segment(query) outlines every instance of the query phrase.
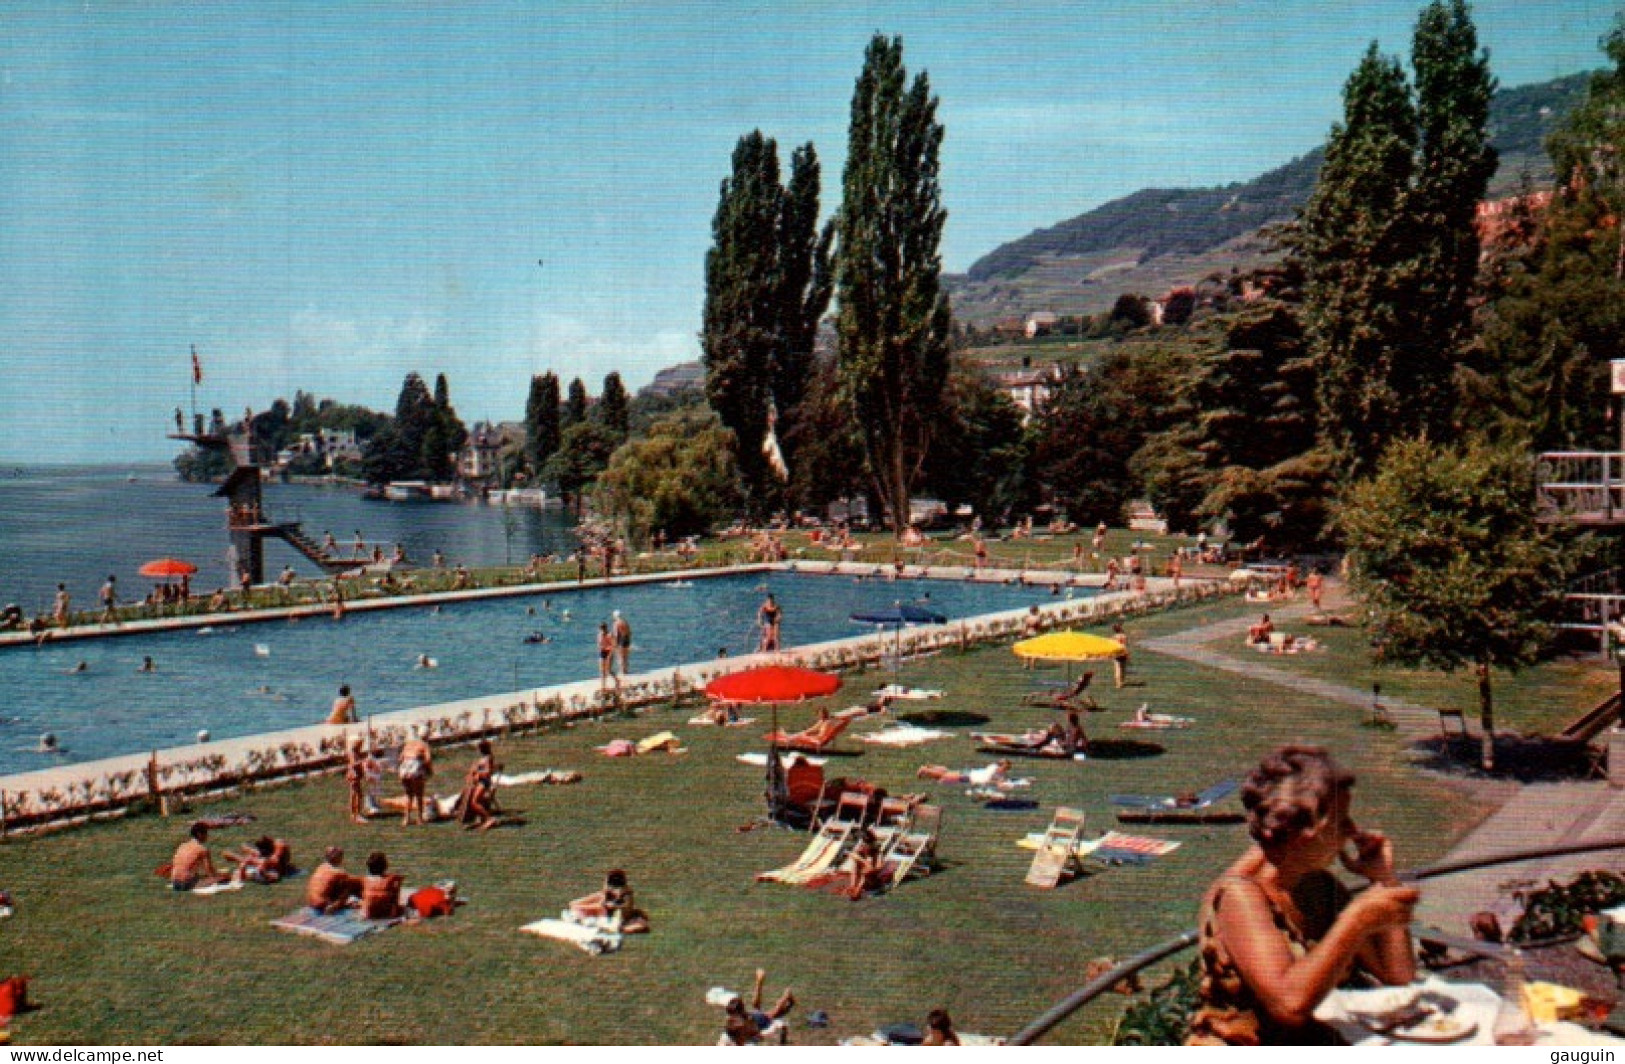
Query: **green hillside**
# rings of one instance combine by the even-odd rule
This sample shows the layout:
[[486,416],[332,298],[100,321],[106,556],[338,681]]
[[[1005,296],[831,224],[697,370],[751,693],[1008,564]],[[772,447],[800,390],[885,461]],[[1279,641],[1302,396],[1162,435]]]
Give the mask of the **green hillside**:
[[[1260,237],[1260,228],[1291,219],[1312,190],[1323,154],[1319,148],[1247,182],[1203,189],[1146,189],[1110,202],[1078,216],[1003,245],[974,263],[965,275],[948,278],[957,318],[979,324],[1036,310],[1082,315],[1106,309],[1125,290],[1155,295],[1218,270],[1258,266],[1273,254],[1270,242]],[[1491,191],[1500,195],[1516,188],[1526,173],[1537,185],[1552,179],[1542,143],[1560,118],[1583,96],[1590,74],[1575,74],[1555,80],[1498,91],[1492,105],[1491,132],[1501,160]]]

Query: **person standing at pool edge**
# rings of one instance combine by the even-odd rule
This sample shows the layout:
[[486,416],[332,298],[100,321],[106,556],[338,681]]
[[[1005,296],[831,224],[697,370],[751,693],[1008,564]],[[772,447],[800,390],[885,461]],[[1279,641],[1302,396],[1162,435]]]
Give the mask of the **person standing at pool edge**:
[[759,610],[759,621],[762,631],[759,652],[772,652],[780,649],[780,626],[783,612],[776,602],[774,595],[769,593]]
[[629,655],[632,642],[632,628],[617,609],[611,613],[613,617],[612,633],[619,658],[619,676],[623,677],[629,672]]
[[[613,675],[613,660],[615,648],[614,638],[607,623],[601,622],[598,629],[597,646],[601,685],[600,691],[607,690]],[[619,687],[619,681],[616,677],[616,686]]]

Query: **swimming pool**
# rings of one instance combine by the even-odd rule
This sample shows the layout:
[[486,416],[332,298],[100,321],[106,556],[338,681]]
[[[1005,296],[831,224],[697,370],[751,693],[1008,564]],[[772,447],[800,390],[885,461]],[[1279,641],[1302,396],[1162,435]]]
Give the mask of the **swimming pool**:
[[[850,614],[921,601],[952,619],[1056,601],[1047,588],[933,579],[900,581],[774,572],[665,583],[651,583],[356,613],[342,621],[304,619],[47,645],[0,651],[0,775],[189,743],[202,728],[218,739],[321,723],[340,684],[350,684],[364,716],[597,676],[596,627],[619,609],[633,627],[632,672],[752,652],[758,643],[757,610],[770,590],[784,611],[782,627],[786,647],[873,632],[874,628],[849,621]],[[39,735],[54,732],[64,753],[48,756],[36,750]],[[420,654],[435,659],[436,668],[416,667]],[[152,657],[156,672],[138,672],[145,657]],[[1080,599],[1096,592],[1073,588],[1067,593]],[[548,642],[525,642],[536,632]]]

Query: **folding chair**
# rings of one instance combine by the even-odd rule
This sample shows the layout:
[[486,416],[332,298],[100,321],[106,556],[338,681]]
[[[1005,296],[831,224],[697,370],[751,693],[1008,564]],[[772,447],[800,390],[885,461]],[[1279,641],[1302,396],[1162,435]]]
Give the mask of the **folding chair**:
[[892,883],[897,885],[916,870],[928,875],[935,860],[935,852],[941,829],[942,808],[934,805],[920,805],[912,809],[912,822],[909,828],[899,833],[892,842],[888,859],[892,866]]
[[1055,889],[1065,875],[1081,869],[1076,850],[1081,840],[1085,822],[1084,811],[1058,806],[1051,824],[1046,830],[1025,879],[1026,884],[1045,889]]

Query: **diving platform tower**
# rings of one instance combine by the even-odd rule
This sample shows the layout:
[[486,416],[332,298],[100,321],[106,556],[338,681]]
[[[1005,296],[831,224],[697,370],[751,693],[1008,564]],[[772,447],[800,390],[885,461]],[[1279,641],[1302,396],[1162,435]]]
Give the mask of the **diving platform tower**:
[[353,559],[340,559],[327,552],[302,531],[300,522],[278,522],[271,520],[263,505],[261,468],[253,461],[251,440],[248,433],[206,432],[199,427],[199,431],[171,433],[169,438],[190,443],[205,451],[229,454],[233,469],[213,495],[227,500],[227,531],[240,574],[245,572],[252,584],[265,584],[264,543],[267,538],[280,539],[325,571],[349,570],[360,563]]

